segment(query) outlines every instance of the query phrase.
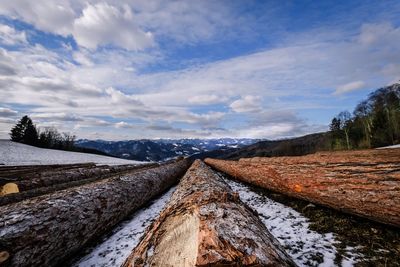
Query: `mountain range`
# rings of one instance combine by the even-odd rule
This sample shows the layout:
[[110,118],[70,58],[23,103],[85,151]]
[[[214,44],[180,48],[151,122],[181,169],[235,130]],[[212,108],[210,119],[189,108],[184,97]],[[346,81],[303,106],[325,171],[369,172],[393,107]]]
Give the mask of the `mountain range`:
[[145,161],[164,161],[181,156],[185,156],[186,157],[209,152],[215,150],[222,151],[239,148],[253,144],[261,140],[258,139],[253,139],[243,138],[239,139],[229,138],[221,138],[217,139],[162,139],[150,140],[146,139],[140,140],[114,141],[80,139],[76,141],[75,145],[82,148],[94,149],[105,153],[111,156],[132,160]]

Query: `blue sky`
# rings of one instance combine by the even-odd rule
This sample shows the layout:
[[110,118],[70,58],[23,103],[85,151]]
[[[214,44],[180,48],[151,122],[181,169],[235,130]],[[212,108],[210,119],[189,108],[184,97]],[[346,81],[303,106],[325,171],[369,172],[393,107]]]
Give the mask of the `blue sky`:
[[53,126],[82,138],[115,140],[145,138],[178,138],[247,137],[272,139],[295,136],[326,130],[332,117],[342,110],[351,110],[374,89],[397,82],[400,78],[400,1],[124,1],[98,0],[39,1],[15,0],[0,2],[0,138],[7,138],[11,126],[24,114],[29,114],[40,128]]

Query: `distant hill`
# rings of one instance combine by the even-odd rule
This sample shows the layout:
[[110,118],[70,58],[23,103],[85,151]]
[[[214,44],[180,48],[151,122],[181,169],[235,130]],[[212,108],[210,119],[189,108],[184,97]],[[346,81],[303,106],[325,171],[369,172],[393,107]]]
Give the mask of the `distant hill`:
[[191,156],[217,150],[221,153],[227,150],[246,146],[254,143],[260,141],[259,139],[245,139],[223,138],[217,139],[178,139],[140,140],[118,141],[90,140],[79,140],[74,143],[78,147],[89,149],[94,149],[116,157],[127,159],[143,161],[164,161],[181,156]]
[[215,151],[208,153],[208,152],[196,156],[200,158],[210,157],[228,159],[236,159],[248,157],[252,157],[291,156],[296,156],[308,154],[323,150],[329,150],[330,144],[329,133],[316,133],[314,134],[307,135],[300,137],[282,140],[266,141],[261,141],[250,145],[235,149],[229,149],[225,151]]

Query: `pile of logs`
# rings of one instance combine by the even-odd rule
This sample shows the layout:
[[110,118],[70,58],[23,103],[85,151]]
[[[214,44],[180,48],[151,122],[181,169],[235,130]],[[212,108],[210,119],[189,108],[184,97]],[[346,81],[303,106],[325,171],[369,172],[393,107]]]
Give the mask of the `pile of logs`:
[[394,226],[400,227],[400,148],[391,150],[373,150],[326,153],[317,153],[312,155],[296,157],[286,157],[242,159],[238,161],[228,161],[212,159],[206,159],[205,162],[214,168],[242,181],[274,191],[318,204]]
[[162,212],[159,217],[148,229],[141,241],[123,265],[124,267],[137,266],[248,266],[295,266],[292,260],[265,227],[257,216],[242,203],[237,194],[233,192],[224,180],[202,162],[196,161],[181,180],[168,205]]
[[[140,242],[123,264],[124,267],[143,266],[296,266],[293,261],[252,210],[244,204],[219,175],[204,163],[198,160],[194,162],[188,171],[189,161],[182,159],[168,164],[147,166],[99,166],[88,164],[12,167],[0,167],[0,186],[7,185],[7,192],[18,192],[0,197],[0,266],[56,266],[90,242],[110,230],[120,221],[174,184],[184,175],[170,201],[158,217],[146,231]],[[400,227],[400,149],[325,153],[297,157],[255,158],[232,161],[205,159],[208,165],[235,178],[267,189],[391,225]]]
[[17,187],[17,189],[8,193],[13,193],[18,192],[18,194],[4,194],[0,199],[0,206],[24,200],[25,199],[45,194],[72,187],[77,186],[107,178],[111,175],[119,174],[128,171],[138,170],[153,167],[159,165],[154,163],[150,164],[134,165],[122,165],[110,166],[104,165],[98,166],[90,164],[79,164],[57,165],[42,166],[38,165],[34,166],[0,166],[0,188],[5,188],[11,184]]
[[180,161],[149,169],[130,171],[95,182],[74,187],[0,207],[0,262],[0,266],[55,266],[81,248],[89,241],[103,234],[128,215],[142,206],[177,182],[187,169],[189,164],[185,159]]

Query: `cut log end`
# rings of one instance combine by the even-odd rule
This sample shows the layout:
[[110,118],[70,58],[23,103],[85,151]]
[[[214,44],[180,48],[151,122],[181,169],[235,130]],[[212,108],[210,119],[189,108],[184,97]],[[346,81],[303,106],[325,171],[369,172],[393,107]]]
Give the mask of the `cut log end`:
[[9,258],[10,256],[9,252],[5,251],[0,251],[0,264],[2,264],[6,262]]
[[19,189],[17,184],[13,183],[7,183],[1,187],[0,193],[0,197],[3,196],[10,194],[17,193],[19,192]]

